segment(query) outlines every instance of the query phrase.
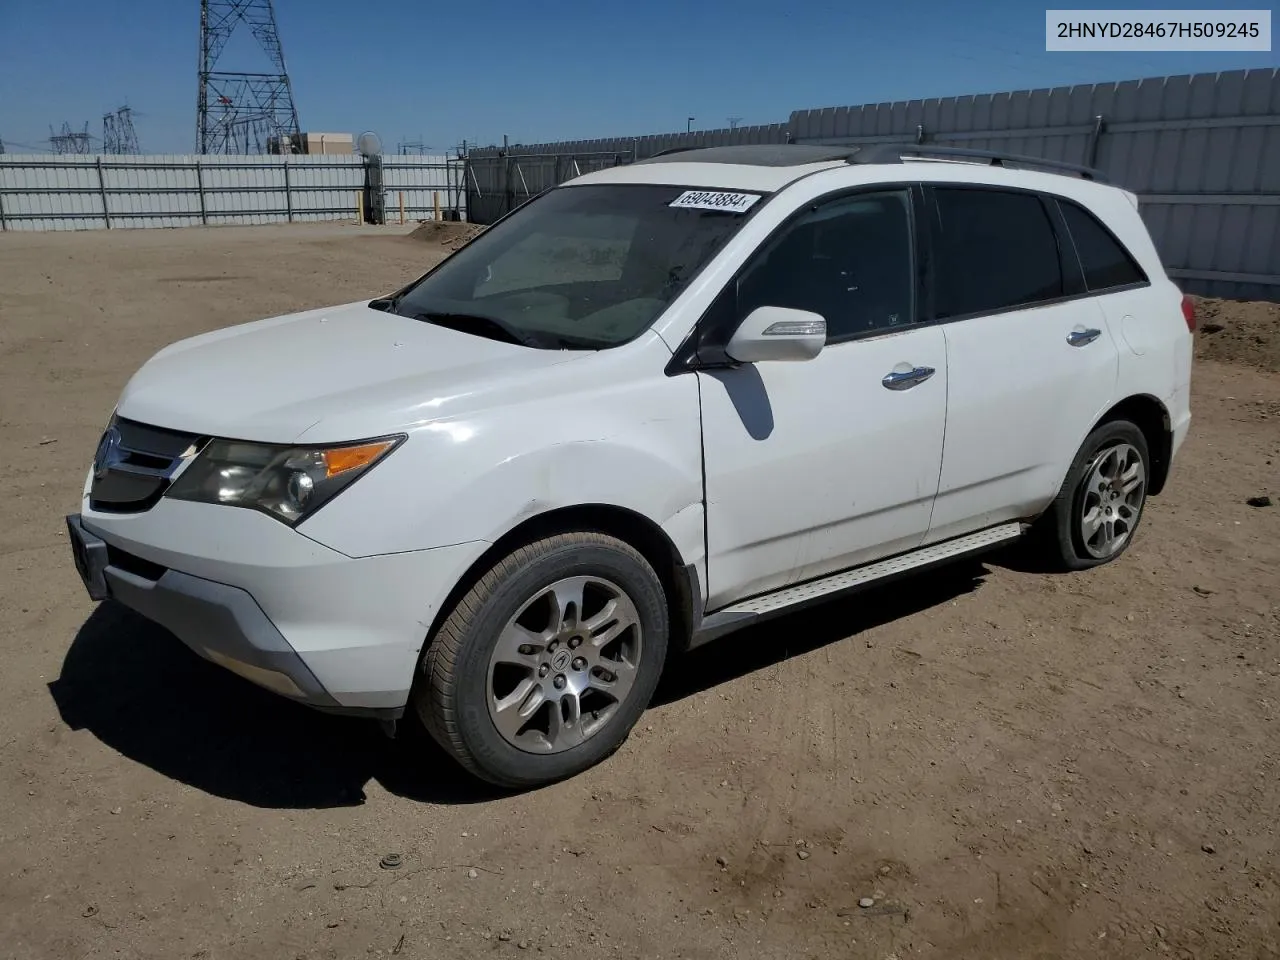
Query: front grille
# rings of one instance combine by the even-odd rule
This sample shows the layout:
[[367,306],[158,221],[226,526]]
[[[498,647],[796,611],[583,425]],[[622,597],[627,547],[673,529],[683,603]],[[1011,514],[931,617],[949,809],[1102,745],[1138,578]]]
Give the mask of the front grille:
[[90,505],[96,512],[135,513],[150,509],[164,494],[180,465],[203,446],[207,439],[193,434],[161,428],[116,418],[102,436],[94,461],[94,473],[90,491]]

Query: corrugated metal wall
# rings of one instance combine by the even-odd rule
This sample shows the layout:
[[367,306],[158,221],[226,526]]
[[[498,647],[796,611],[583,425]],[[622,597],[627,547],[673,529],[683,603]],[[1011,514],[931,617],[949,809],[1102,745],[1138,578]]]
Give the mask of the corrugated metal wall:
[[[475,218],[487,223],[530,195],[572,176],[555,160],[590,151],[622,155],[621,163],[673,147],[760,142],[884,143],[923,142],[994,150],[1098,166],[1114,181],[1140,195],[1143,213],[1169,271],[1188,291],[1218,296],[1280,300],[1280,70],[1263,69],[969,96],[795,111],[786,124],[691,134],[512,147],[505,158],[494,148],[473,152],[467,181]],[[510,169],[525,173],[512,189]],[[536,167],[525,161],[530,155],[540,157]]]
[[467,204],[471,219],[479,223],[490,223],[536,194],[557,184],[585,173],[650,157],[662,151],[679,147],[786,142],[786,124],[779,124],[628,138],[612,138],[531,145],[512,145],[504,150],[495,147],[474,149],[468,153]]
[[1256,70],[1172,77],[975,96],[799,111],[793,113],[787,126],[795,142],[826,143],[923,142],[1001,151],[1100,167],[1112,181],[1140,195],[1143,213],[1168,270],[1189,291],[1218,296],[1280,299],[1280,70]]
[[464,165],[459,159],[442,156],[414,155],[388,155],[382,157],[383,179],[387,222],[399,217],[401,197],[403,199],[405,220],[434,219],[437,197],[442,218],[448,218],[452,211],[460,219],[465,219],[466,202],[464,174]]
[[[358,193],[365,185],[364,158],[355,155],[275,156],[206,156],[184,155],[122,156],[21,155],[0,154],[0,228],[8,230],[56,230],[131,227],[165,227],[355,219]],[[429,216],[435,191],[441,191],[442,210],[465,210],[460,162],[447,156],[391,157],[384,164],[384,181],[394,203],[397,191],[406,190],[406,215],[416,219]]]

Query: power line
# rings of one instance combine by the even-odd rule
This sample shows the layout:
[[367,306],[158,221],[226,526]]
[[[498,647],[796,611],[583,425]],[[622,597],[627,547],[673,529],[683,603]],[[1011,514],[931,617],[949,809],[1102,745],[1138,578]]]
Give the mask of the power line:
[[[272,0],[201,0],[200,59],[198,70],[197,151],[202,154],[301,153],[300,126],[277,27]],[[272,72],[227,71],[215,69],[233,32],[242,25],[252,33]]]

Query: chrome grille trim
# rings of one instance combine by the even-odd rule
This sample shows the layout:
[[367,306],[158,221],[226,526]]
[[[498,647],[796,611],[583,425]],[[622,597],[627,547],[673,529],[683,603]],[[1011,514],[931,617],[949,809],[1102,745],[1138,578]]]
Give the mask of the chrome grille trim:
[[114,416],[99,442],[94,458],[90,497],[90,507],[96,511],[122,513],[141,512],[151,508],[164,494],[177,472],[204,447],[209,438],[198,435],[140,423]]

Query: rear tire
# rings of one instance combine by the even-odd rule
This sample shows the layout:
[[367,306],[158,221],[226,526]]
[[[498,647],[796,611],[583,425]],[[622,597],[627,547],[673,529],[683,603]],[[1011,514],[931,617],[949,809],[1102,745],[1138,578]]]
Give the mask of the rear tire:
[[612,754],[624,741],[653,696],[664,663],[669,633],[667,600],[659,577],[640,553],[621,540],[591,531],[552,536],[518,548],[497,563],[459,600],[427,647],[413,699],[415,710],[431,736],[467,770],[486,781],[508,788],[528,788],[560,780],[586,770]]
[[1134,423],[1126,420],[1114,420],[1101,424],[1088,436],[1074,460],[1057,497],[1035,525],[1033,535],[1040,558],[1054,570],[1083,570],[1113,561],[1131,545],[1144,511],[1151,474],[1151,462],[1145,435]]

